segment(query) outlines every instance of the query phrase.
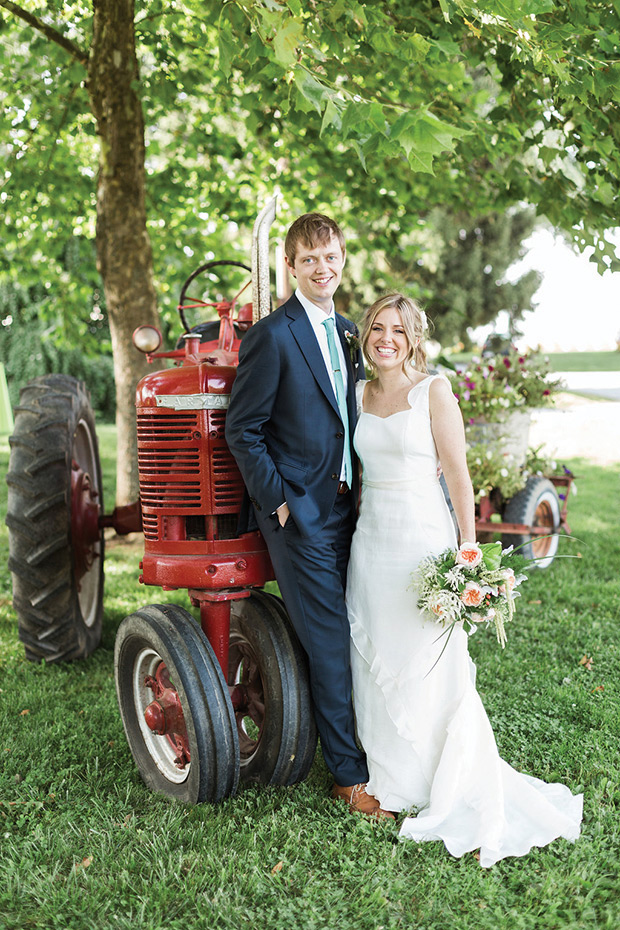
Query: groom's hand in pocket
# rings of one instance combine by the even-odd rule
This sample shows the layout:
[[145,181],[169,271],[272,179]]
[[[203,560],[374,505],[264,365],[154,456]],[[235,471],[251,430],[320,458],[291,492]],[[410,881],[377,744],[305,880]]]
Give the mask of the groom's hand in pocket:
[[290,514],[289,508],[286,502],[279,506],[276,511],[281,528],[284,526]]

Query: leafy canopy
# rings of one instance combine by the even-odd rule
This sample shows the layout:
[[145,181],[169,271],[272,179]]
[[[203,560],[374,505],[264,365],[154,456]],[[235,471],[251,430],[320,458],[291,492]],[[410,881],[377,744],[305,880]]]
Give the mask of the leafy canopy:
[[[604,231],[617,224],[619,163],[620,3],[538,0],[439,1],[273,0],[148,0],[137,7],[135,25],[141,72],[140,87],[146,122],[148,223],[154,250],[156,285],[170,317],[179,285],[196,264],[210,257],[247,257],[247,231],[260,203],[278,186],[281,198],[276,234],[300,211],[318,208],[337,214],[357,248],[396,255],[415,226],[427,224],[438,207],[473,218],[528,202],[582,246],[593,245],[600,267],[620,267]],[[3,72],[0,198],[3,214],[0,278],[44,287],[71,338],[75,338],[75,317],[86,332],[92,308],[100,305],[92,250],[99,145],[84,83],[92,23],[92,8],[81,0],[22,3],[68,41],[63,47],[18,17],[7,0],[0,0],[0,66]],[[67,270],[66,253],[73,242],[84,257],[79,276]],[[360,268],[362,277],[372,280],[373,268]]]

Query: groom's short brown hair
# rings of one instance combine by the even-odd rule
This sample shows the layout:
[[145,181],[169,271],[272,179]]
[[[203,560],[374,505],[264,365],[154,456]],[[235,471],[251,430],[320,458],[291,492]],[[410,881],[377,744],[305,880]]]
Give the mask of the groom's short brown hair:
[[325,215],[318,213],[306,213],[294,221],[287,233],[285,241],[285,253],[291,265],[294,265],[297,247],[300,242],[309,249],[317,245],[327,243],[332,236],[336,237],[341,247],[344,257],[346,250],[345,239],[341,229],[335,221]]

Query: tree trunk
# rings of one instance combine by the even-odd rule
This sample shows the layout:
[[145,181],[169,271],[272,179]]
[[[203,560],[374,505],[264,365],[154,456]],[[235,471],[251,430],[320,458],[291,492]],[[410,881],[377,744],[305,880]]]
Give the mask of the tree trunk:
[[101,142],[100,168],[98,177],[96,242],[98,267],[102,277],[111,332],[116,388],[118,445],[117,454],[117,505],[137,500],[138,492],[135,401],[135,385],[148,369],[145,359],[133,346],[131,338],[134,329],[141,324],[157,325],[158,319],[153,279],[152,250],[146,226],[144,122],[140,100],[135,90],[139,77],[135,46],[134,19],[134,0],[94,0],[93,38],[88,65],[88,90]]

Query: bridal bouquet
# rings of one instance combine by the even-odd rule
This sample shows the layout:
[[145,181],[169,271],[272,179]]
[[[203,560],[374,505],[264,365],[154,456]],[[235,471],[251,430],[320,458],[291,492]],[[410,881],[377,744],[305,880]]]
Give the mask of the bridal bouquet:
[[[458,550],[448,549],[435,558],[430,557],[422,561],[412,576],[412,587],[417,591],[419,608],[432,619],[443,627],[452,628],[454,624],[460,624],[467,633],[473,632],[478,624],[494,625],[498,642],[503,648],[506,641],[505,624],[512,619],[515,609],[515,598],[520,595],[515,589],[528,576],[516,572],[508,563],[513,552],[512,547],[503,551],[500,542],[479,544],[473,543],[463,543]],[[519,562],[525,561],[518,555]]]

